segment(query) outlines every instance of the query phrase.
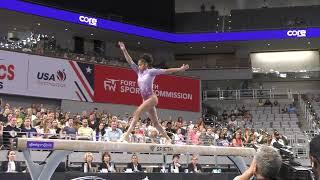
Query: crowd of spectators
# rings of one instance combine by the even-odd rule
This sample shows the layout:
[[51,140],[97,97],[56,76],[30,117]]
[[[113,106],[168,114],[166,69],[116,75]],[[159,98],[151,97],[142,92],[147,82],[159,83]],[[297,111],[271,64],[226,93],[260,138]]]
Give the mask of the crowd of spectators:
[[[122,135],[127,129],[132,119],[127,113],[123,116],[118,116],[110,113],[98,111],[98,109],[94,109],[89,112],[85,111],[75,114],[68,112],[55,111],[48,109],[42,105],[33,105],[29,108],[17,107],[12,107],[8,103],[2,106],[0,117],[0,134],[2,138],[1,143],[1,148],[10,148],[12,140],[17,137],[54,138],[78,139],[94,141],[109,141],[114,142],[118,141]],[[270,144],[276,133],[280,133],[275,130],[273,135],[263,130],[256,130],[252,128],[253,117],[244,105],[243,107],[228,112],[225,110],[215,121],[207,122],[201,117],[197,120],[187,121],[180,117],[176,120],[170,121],[164,119],[159,121],[167,133],[172,139],[172,143],[177,144],[209,145],[240,147],[256,143],[266,144]],[[130,142],[153,143],[164,144],[164,140],[148,118],[144,119],[140,119],[130,137]]]
[[[111,113],[100,111],[96,108],[89,112],[85,111],[79,113],[73,114],[69,112],[62,112],[59,110],[52,110],[40,104],[34,104],[27,108],[19,107],[13,107],[7,103],[2,105],[0,115],[0,125],[1,149],[12,149],[12,142],[16,137],[39,138],[48,138],[55,139],[60,138],[74,140],[102,141],[117,142],[128,127],[132,118],[128,113],[118,116]],[[287,145],[288,143],[285,137],[276,130],[272,133],[265,131],[261,129],[257,130],[251,127],[253,120],[252,116],[245,106],[231,111],[224,111],[216,120],[209,123],[205,121],[202,117],[192,121],[187,121],[182,117],[172,121],[166,120],[160,120],[163,127],[168,134],[172,139],[173,144],[214,146],[237,147],[251,147],[255,144],[273,145],[275,143],[283,145]],[[130,136],[130,142],[143,143],[165,143],[165,139],[161,137],[156,129],[148,118],[144,119],[142,118],[137,124],[134,130]],[[93,157],[92,153],[87,153],[84,160],[81,171],[86,172],[98,171],[103,172],[114,172],[116,168],[109,153],[103,153],[101,160],[102,164],[99,165],[92,163]],[[198,159],[196,155],[192,156],[191,163],[183,169],[180,168],[179,159],[179,155],[173,155],[172,164],[166,172],[202,172],[201,166],[196,163]],[[127,168],[129,172],[142,171],[138,163],[138,155],[132,156],[132,162]],[[259,100],[256,105],[259,106]]]

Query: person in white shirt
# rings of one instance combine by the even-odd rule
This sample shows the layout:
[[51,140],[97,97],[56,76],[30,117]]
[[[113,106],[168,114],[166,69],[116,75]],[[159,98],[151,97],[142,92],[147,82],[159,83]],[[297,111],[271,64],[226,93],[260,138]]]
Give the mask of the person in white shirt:
[[20,163],[14,160],[16,160],[16,152],[12,150],[9,150],[7,154],[7,161],[2,162],[1,168],[2,166],[2,172],[12,173],[13,172],[21,172],[21,170]]

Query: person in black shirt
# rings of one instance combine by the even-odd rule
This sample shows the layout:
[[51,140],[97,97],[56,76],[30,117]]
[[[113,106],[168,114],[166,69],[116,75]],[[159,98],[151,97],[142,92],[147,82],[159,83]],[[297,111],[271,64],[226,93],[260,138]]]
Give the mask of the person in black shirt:
[[133,172],[141,172],[143,171],[142,167],[138,162],[138,158],[136,154],[133,154],[131,159],[132,161],[132,162],[127,164],[127,169],[132,169]]
[[169,172],[174,173],[179,173],[183,172],[183,170],[182,166],[179,162],[180,158],[180,155],[178,154],[174,154],[172,158],[172,163],[169,164]]
[[171,137],[172,140],[173,133],[174,135],[176,132],[176,130],[172,128],[172,122],[167,122],[167,126],[166,124],[167,128],[165,129],[168,136]]
[[195,155],[193,155],[191,161],[191,162],[188,166],[188,172],[191,173],[201,173],[203,171],[201,166],[202,165],[198,164],[198,157]]
[[99,126],[99,122],[98,122],[95,114],[93,113],[91,113],[88,120],[88,125],[90,128],[95,129]]
[[5,147],[9,148],[12,144],[13,143],[11,143],[13,139],[21,135],[20,132],[21,134],[21,129],[17,127],[16,128],[17,122],[17,121],[15,117],[12,117],[9,122],[9,124],[5,127],[3,129],[4,133],[3,131],[3,143]]
[[94,170],[96,166],[93,162],[94,157],[92,153],[90,152],[86,152],[88,153],[85,153],[84,159],[84,163],[82,165],[82,172],[87,173],[94,172]]
[[111,156],[108,152],[104,152],[102,155],[102,159],[101,160],[102,162],[100,166],[99,167],[100,172],[104,173],[109,172],[116,172],[116,167],[112,161],[111,163]]
[[16,157],[16,152],[12,150],[9,150],[7,153],[7,161],[3,161],[1,165],[1,171],[4,172],[10,173],[17,172],[21,172],[22,170],[20,163],[21,162],[15,161]]

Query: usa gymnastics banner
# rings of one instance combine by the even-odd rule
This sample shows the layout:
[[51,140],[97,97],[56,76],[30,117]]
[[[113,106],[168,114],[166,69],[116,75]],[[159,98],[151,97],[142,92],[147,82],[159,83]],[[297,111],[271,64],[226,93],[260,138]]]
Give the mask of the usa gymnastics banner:
[[[106,103],[110,103],[132,105],[140,105],[142,102],[142,100],[137,83],[137,75],[133,70],[126,68],[114,67],[108,66],[96,65],[95,67],[94,90],[95,88],[94,100],[95,102]],[[161,75],[156,77],[153,89],[155,93],[159,98],[159,102],[158,106],[159,108],[198,112],[200,111],[200,80],[191,78],[167,75]]]
[[62,99],[76,100],[81,101],[93,102],[93,93],[94,95],[93,87],[94,65],[54,58],[49,57],[37,56],[31,55],[29,59],[28,89],[28,94],[36,95],[42,97]]

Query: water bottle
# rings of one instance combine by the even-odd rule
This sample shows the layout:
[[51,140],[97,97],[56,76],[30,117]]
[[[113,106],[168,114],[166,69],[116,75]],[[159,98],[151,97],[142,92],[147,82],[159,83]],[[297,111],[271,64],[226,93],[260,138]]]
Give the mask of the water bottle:
[[165,165],[163,165],[161,171],[161,173],[166,173]]
[[174,164],[172,164],[171,167],[170,172],[173,173],[174,173]]
[[87,173],[88,171],[88,164],[86,162],[84,165],[84,173]]
[[114,165],[114,164],[115,163],[111,162],[110,170],[108,171],[113,172],[115,172]]

